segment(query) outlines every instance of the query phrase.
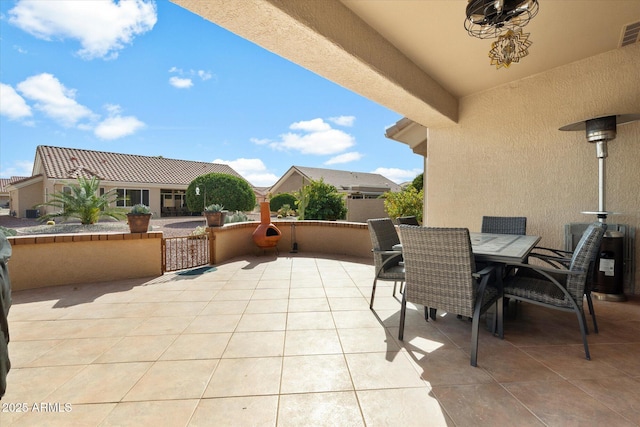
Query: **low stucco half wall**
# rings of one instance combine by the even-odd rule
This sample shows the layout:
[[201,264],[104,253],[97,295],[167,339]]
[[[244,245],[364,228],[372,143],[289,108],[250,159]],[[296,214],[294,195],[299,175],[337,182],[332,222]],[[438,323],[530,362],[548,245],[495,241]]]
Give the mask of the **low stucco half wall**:
[[50,235],[8,238],[12,248],[12,255],[8,264],[12,290],[18,290],[60,285],[102,282],[162,275],[162,232],[157,232],[144,233],[80,234]]
[[[293,243],[297,243],[298,252],[321,253],[359,257],[372,257],[371,252],[372,246],[367,224],[363,223],[324,221],[275,221],[271,222],[280,230],[282,236],[277,245],[278,253],[289,253],[292,249]],[[215,265],[239,256],[260,253],[264,250],[258,248],[253,241],[252,235],[257,226],[255,222],[228,224],[223,227],[211,229],[214,240],[212,260]]]

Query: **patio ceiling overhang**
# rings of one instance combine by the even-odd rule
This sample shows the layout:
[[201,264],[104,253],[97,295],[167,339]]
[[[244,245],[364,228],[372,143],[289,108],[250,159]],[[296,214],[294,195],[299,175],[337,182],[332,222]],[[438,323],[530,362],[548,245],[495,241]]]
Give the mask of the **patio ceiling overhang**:
[[458,100],[435,80],[389,41],[338,0],[308,1],[261,0],[223,0],[211,1],[189,0],[173,0],[171,1],[234,33],[270,51],[420,123],[434,127],[449,127],[458,121]]

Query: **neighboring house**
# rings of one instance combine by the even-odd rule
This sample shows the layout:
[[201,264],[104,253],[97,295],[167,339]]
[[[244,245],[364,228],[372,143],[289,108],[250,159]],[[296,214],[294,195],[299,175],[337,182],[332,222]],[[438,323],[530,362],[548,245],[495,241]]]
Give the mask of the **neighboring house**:
[[70,185],[76,183],[78,177],[90,178],[97,177],[101,182],[101,192],[117,189],[119,195],[128,198],[118,202],[118,206],[129,207],[140,202],[150,207],[155,216],[180,215],[189,215],[185,199],[186,190],[190,182],[198,176],[209,173],[225,173],[245,179],[228,165],[136,155],[46,146],[37,146],[32,176],[11,182],[8,188],[11,206],[11,211],[15,211],[17,217],[36,217],[45,213],[44,208],[36,209],[37,205],[47,201],[50,194],[62,191]]
[[396,192],[401,191],[401,186],[379,174],[297,166],[293,166],[270,188],[270,195],[274,195],[282,193],[293,193],[299,191],[303,186],[307,185],[312,181],[318,181],[322,179],[325,183],[332,185],[337,188],[338,192],[344,194],[347,207],[347,221],[364,222],[370,218],[386,217],[383,200],[379,197],[387,191]]
[[15,182],[27,178],[25,177],[17,176],[13,176],[10,178],[0,178],[0,208],[9,208],[10,204],[10,196],[8,188],[9,185]]

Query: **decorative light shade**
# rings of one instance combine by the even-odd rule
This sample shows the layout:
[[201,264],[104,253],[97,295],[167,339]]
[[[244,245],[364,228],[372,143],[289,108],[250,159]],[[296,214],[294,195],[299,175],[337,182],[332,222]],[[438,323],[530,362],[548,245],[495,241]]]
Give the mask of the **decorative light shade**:
[[528,49],[532,44],[532,42],[528,40],[530,33],[523,33],[519,27],[516,31],[509,30],[504,34],[498,37],[498,40],[492,43],[491,48],[488,55],[491,59],[491,65],[495,65],[497,70],[502,67],[508,68],[513,62],[517,63],[522,58],[529,54]]
[[469,35],[482,39],[495,38],[510,30],[515,32],[525,26],[537,14],[539,9],[538,0],[469,0],[466,10],[466,19],[464,25]]

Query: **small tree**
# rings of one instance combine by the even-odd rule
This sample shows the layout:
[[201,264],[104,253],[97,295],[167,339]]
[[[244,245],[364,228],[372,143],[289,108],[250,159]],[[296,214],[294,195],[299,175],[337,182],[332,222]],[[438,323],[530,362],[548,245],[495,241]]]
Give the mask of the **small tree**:
[[193,212],[203,211],[205,207],[214,204],[222,205],[227,211],[252,211],[256,204],[255,193],[247,181],[233,175],[221,173],[209,173],[198,177],[189,184],[186,194],[186,201],[188,209]]
[[418,191],[415,187],[409,186],[401,192],[387,192],[381,197],[384,197],[384,206],[389,217],[394,219],[401,216],[416,216],[417,220],[422,224],[423,214],[423,199],[424,195],[423,190]]
[[100,180],[95,177],[88,179],[79,177],[77,185],[70,185],[71,192],[58,192],[51,194],[51,200],[41,204],[36,207],[49,206],[59,209],[59,211],[43,215],[39,218],[42,222],[55,218],[61,217],[65,220],[68,218],[79,218],[82,224],[94,224],[104,217],[110,217],[116,219],[122,219],[126,218],[125,212],[120,208],[115,207],[115,203],[119,200],[116,189],[113,189],[99,196]]
[[418,191],[423,190],[423,173],[421,173],[421,174],[415,177],[412,182],[411,185],[412,186]]
[[292,194],[288,193],[280,193],[270,198],[270,211],[275,212],[279,211],[285,204],[290,206],[295,206],[296,201],[297,201],[296,197]]
[[339,194],[336,187],[332,185],[324,183],[323,179],[317,181],[313,181],[307,186],[308,198],[304,211],[304,219],[333,220],[344,219],[347,211],[343,196]]

